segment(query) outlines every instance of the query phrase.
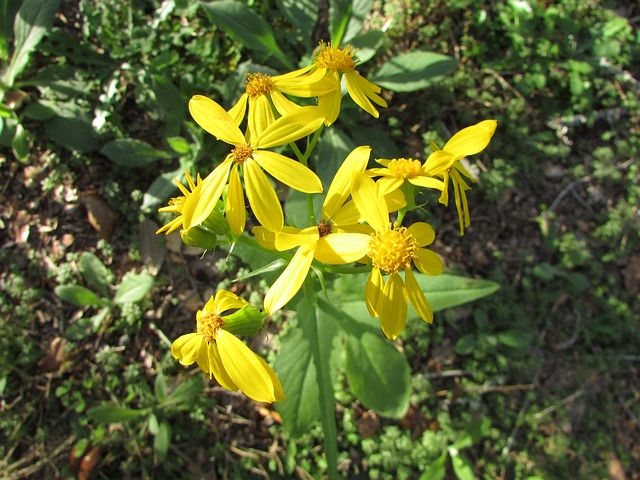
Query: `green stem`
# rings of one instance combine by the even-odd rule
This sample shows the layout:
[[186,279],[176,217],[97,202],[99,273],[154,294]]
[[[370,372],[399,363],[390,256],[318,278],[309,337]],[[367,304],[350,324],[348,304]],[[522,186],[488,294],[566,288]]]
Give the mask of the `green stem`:
[[[318,141],[324,126],[323,124],[319,129],[315,131],[308,143],[304,155],[293,141],[290,145],[300,163],[307,167],[308,167],[308,160]],[[306,199],[308,214],[308,226],[313,226],[317,224],[315,216],[312,194],[307,194]]]
[[[316,368],[316,376],[319,392],[319,400],[322,430],[323,428],[324,446],[327,464],[328,476],[330,480],[338,479],[337,462],[338,453],[337,448],[337,430],[335,420],[335,402],[330,370],[329,359],[323,356],[320,347],[320,341],[311,342],[311,352]],[[315,306],[315,298],[312,287],[312,282],[306,280],[303,286],[303,292],[306,300],[310,305]],[[313,323],[314,335],[319,339],[323,337],[318,330],[319,325],[317,320]]]

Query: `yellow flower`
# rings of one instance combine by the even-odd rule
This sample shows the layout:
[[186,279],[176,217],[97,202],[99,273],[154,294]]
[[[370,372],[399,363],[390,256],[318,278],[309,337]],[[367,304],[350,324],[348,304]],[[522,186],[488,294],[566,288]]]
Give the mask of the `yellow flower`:
[[497,127],[497,120],[484,120],[472,126],[464,128],[455,134],[445,145],[441,150],[433,143],[431,147],[434,151],[427,159],[424,166],[424,174],[428,176],[437,176],[442,177],[445,185],[439,200],[443,205],[448,205],[448,190],[447,185],[450,178],[452,182],[456,206],[460,224],[460,234],[464,235],[464,228],[470,226],[470,218],[466,190],[470,189],[469,185],[463,179],[462,174],[473,181],[472,175],[462,166],[459,160],[467,156],[478,153],[487,147]]
[[240,125],[249,105],[248,128],[250,132],[264,131],[275,119],[274,108],[281,116],[301,107],[288,99],[284,94],[300,97],[311,97],[325,94],[335,89],[335,85],[328,79],[324,78],[323,72],[317,72],[311,75],[302,75],[302,69],[282,75],[272,76],[260,73],[247,73],[247,83],[244,92],[234,106],[229,110],[229,114],[236,120],[236,124]]
[[356,70],[356,62],[353,58],[357,50],[350,46],[341,49],[325,43],[321,42],[315,53],[314,63],[300,71],[314,73],[321,72],[325,78],[329,78],[335,86],[332,91],[318,96],[318,106],[323,109],[325,117],[325,125],[331,125],[337,118],[340,111],[342,95],[341,86],[341,75],[344,75],[345,82],[348,93],[357,105],[376,118],[380,116],[373,103],[383,107],[388,107],[386,102],[379,94],[382,89],[360,75]]
[[352,173],[356,171],[363,172],[369,159],[371,148],[362,146],[355,149],[349,154],[337,172],[327,192],[322,209],[322,219],[316,226],[300,229],[286,226],[278,232],[271,232],[263,227],[254,227],[253,232],[258,242],[268,248],[282,251],[299,247],[288,265],[266,294],[264,302],[265,311],[270,314],[280,309],[293,298],[302,286],[314,258],[326,264],[347,264],[361,259],[368,240],[368,230],[362,230],[363,226],[358,224],[359,212],[355,209],[343,204],[349,195],[349,184]]
[[401,187],[406,181],[416,186],[443,190],[445,185],[443,181],[426,174],[426,170],[419,160],[408,158],[398,158],[394,159],[376,159],[377,163],[381,164],[384,168],[373,168],[366,171],[369,175],[382,177],[377,180],[383,193],[388,193]]
[[[373,267],[365,288],[365,302],[372,317],[379,317],[384,334],[390,339],[395,339],[404,329],[409,301],[421,318],[429,323],[433,322],[433,312],[412,271],[413,263],[421,273],[438,276],[443,270],[441,259],[434,252],[423,248],[433,242],[435,235],[433,228],[426,223],[418,222],[407,228],[390,223],[388,210],[385,202],[381,202],[376,186],[372,179],[362,174],[355,174],[352,181],[351,190],[356,206],[366,221],[374,230],[367,247],[366,255],[370,258]],[[389,274],[388,279],[384,280],[384,274]],[[404,280],[399,273],[404,271]]]
[[201,369],[211,377],[214,376],[221,386],[232,391],[240,390],[247,396],[257,401],[270,402],[280,401],[285,398],[280,381],[271,368],[230,331],[225,328],[229,316],[222,314],[233,309],[242,309],[248,305],[246,301],[227,291],[221,290],[216,293],[196,315],[197,327],[195,333],[183,335],[172,343],[172,355],[183,365],[190,365],[196,362]]
[[[158,212],[169,212],[177,214],[178,216],[167,224],[160,228],[156,233],[166,232],[167,235],[179,228],[183,225],[183,218],[182,213],[184,205],[187,199],[195,189],[196,185],[189,173],[190,172],[185,171],[186,176],[189,188],[185,187],[178,179],[174,179],[174,183],[176,184],[183,194],[182,196],[171,198],[168,203],[168,206],[160,208]],[[197,176],[197,185],[202,181],[199,174]]]
[[[264,129],[243,135],[235,120],[219,105],[207,97],[196,95],[189,102],[190,114],[202,128],[219,139],[235,147],[232,151],[192,192],[183,205],[182,212],[184,228],[189,228],[203,222],[216,205],[228,181],[228,189],[225,208],[231,230],[238,235],[244,230],[246,219],[244,198],[240,176],[241,170],[249,203],[258,221],[270,230],[277,231],[283,227],[283,211],[275,191],[263,169],[283,183],[305,193],[318,193],[322,191],[322,184],[316,174],[302,164],[283,155],[263,149],[287,144],[310,134],[322,125],[324,118],[320,109],[314,106],[302,107],[286,114],[271,123]],[[257,122],[261,126],[267,122]]]

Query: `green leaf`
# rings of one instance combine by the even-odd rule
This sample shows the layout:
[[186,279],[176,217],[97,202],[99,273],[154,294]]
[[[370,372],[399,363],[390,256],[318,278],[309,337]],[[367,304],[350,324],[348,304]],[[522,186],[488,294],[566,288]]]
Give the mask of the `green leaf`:
[[97,313],[90,317],[84,317],[72,322],[64,332],[65,337],[75,341],[81,340],[97,332],[110,310],[108,306],[103,308]]
[[477,336],[473,333],[468,333],[458,339],[455,346],[455,352],[460,355],[468,355],[472,353],[477,343]]
[[156,450],[159,460],[165,459],[169,449],[171,442],[171,430],[170,426],[166,421],[162,421],[159,425],[158,431],[155,435],[154,440],[154,449]]
[[164,77],[156,74],[152,76],[153,82],[153,90],[155,94],[157,104],[167,118],[172,122],[180,123],[184,120],[187,110],[187,101],[182,95],[180,91],[171,81]]
[[393,58],[384,63],[377,72],[370,76],[369,80],[382,87],[399,92],[409,92],[425,88],[441,80],[455,70],[457,63],[455,59],[442,54],[424,51],[414,51]]
[[156,435],[158,433],[159,429],[159,422],[156,416],[153,412],[150,412],[148,418],[148,427],[149,431],[152,435]]
[[41,121],[49,120],[55,116],[55,112],[50,103],[45,101],[37,101],[31,103],[27,105],[23,112],[24,116],[30,119]]
[[354,38],[361,33],[365,22],[370,16],[373,0],[350,0],[351,8],[349,13],[349,17],[345,32],[341,42],[343,45],[352,44]]
[[79,306],[103,306],[106,302],[92,291],[84,287],[76,285],[59,285],[54,290],[55,294],[61,299],[74,305]]
[[23,127],[21,123],[17,123],[15,130],[14,136],[12,142],[12,149],[14,155],[19,161],[24,162],[28,159],[30,152],[31,147],[28,135],[26,131]]
[[116,294],[113,301],[118,304],[135,303],[142,300],[145,296],[152,288],[154,284],[154,277],[147,273],[142,273],[138,274],[127,274],[118,287]]
[[526,331],[515,329],[511,329],[502,332],[497,335],[497,338],[499,342],[508,347],[516,349],[524,349],[528,347],[533,337],[531,333]]
[[422,474],[419,480],[443,480],[446,475],[446,461],[449,453],[445,450],[434,462],[430,464],[427,468]]
[[79,262],[79,269],[85,281],[105,296],[109,294],[109,286],[113,280],[114,277],[112,273],[100,260],[96,255],[90,252],[83,252],[80,257]]
[[449,448],[457,451],[471,446],[490,434],[491,426],[491,421],[489,417],[483,417],[482,419],[471,423],[465,427],[460,438],[457,439]]
[[311,44],[311,35],[308,33],[313,31],[317,21],[319,9],[318,2],[314,0],[276,0],[277,5],[290,23],[299,30],[306,47],[310,50]]
[[59,7],[60,0],[25,0],[15,18],[14,27],[14,51],[10,62],[2,77],[2,82],[10,87],[14,85],[15,80],[27,66],[30,54],[40,42],[53,20],[55,14]]
[[136,139],[126,138],[128,139],[115,139],[107,144],[99,151],[115,164],[127,167],[144,167],[148,166],[155,161],[161,159],[167,159],[171,158],[171,154],[156,149],[147,143]]
[[178,169],[164,173],[158,176],[153,182],[146,193],[144,194],[141,209],[144,211],[157,208],[162,205],[174,194],[179,196],[179,190],[173,180],[175,178],[184,183],[186,179],[183,169],[180,167]]
[[[309,431],[312,425],[319,417],[321,410],[321,402],[327,403],[327,398],[331,397],[330,406],[323,406],[334,412],[333,387],[338,351],[337,335],[338,329],[333,318],[318,308],[317,304],[310,305],[309,301],[305,300],[298,303],[297,309],[300,326],[289,330],[281,340],[281,345],[275,364],[275,368],[284,387],[286,399],[275,406],[283,419],[283,424],[294,437]],[[315,349],[320,358],[321,365],[316,365],[313,352]],[[331,431],[324,434],[331,435]]]
[[88,416],[94,420],[105,423],[116,423],[136,418],[147,415],[150,411],[149,409],[134,409],[111,405],[102,405],[89,409],[87,412]]
[[275,37],[268,23],[245,5],[239,2],[231,0],[225,0],[205,3],[201,2],[213,23],[248,48],[275,56],[285,68],[293,70],[294,66],[292,61],[282,52],[277,44]]
[[168,387],[165,375],[161,372],[159,372],[156,377],[154,384],[154,393],[156,398],[159,402],[163,402],[167,397]]
[[331,0],[329,10],[329,29],[331,41],[335,46],[339,46],[341,44],[345,34],[350,17],[353,2],[350,0]]
[[385,34],[380,30],[370,30],[350,40],[349,44],[358,49],[356,56],[358,60],[362,63],[366,62],[373,57],[382,44]]
[[56,116],[45,122],[45,130],[50,139],[59,144],[69,149],[84,153],[96,151],[100,148],[101,142],[101,137],[93,128],[90,122],[79,116],[71,117]]
[[469,460],[462,456],[454,449],[450,448],[449,453],[450,455],[454,473],[459,480],[475,480],[476,478],[474,471],[473,466]]
[[179,408],[188,408],[191,403],[200,396],[203,388],[202,380],[200,376],[195,377],[189,377],[180,383],[171,391],[166,399],[158,405],[161,407],[175,406]]

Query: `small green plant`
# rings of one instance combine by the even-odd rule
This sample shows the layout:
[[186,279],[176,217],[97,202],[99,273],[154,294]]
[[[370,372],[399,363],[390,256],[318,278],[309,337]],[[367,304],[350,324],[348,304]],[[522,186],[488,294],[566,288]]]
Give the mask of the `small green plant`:
[[125,310],[131,306],[143,300],[153,287],[155,278],[150,274],[145,272],[138,273],[128,272],[115,287],[111,286],[115,276],[100,260],[97,256],[89,252],[83,252],[80,256],[78,263],[79,270],[85,282],[92,289],[79,285],[60,285],[55,288],[55,293],[60,299],[79,307],[91,307],[100,309],[96,314],[88,317],[84,316],[75,322],[67,329],[66,334],[70,339],[79,339],[96,332],[111,313],[116,309]]

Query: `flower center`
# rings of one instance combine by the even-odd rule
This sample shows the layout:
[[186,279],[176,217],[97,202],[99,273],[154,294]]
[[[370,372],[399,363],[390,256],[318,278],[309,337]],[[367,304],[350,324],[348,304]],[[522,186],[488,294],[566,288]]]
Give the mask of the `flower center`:
[[387,167],[391,174],[397,178],[407,179],[408,178],[414,178],[420,175],[422,171],[422,163],[418,160],[403,158],[391,160]]
[[246,87],[246,92],[250,98],[255,98],[262,95],[268,95],[273,87],[273,83],[270,77],[267,75],[259,73],[252,74],[248,72],[247,77],[248,81]]
[[248,159],[252,158],[253,149],[248,145],[237,145],[231,152],[234,158],[235,162],[239,164],[243,164]]
[[331,233],[331,223],[328,221],[325,222],[324,220],[318,223],[317,226],[320,238],[324,237]]
[[318,67],[324,67],[330,70],[340,72],[350,72],[354,70],[357,62],[352,58],[358,50],[350,46],[343,49],[335,48],[329,43],[320,42],[320,44],[316,52],[314,62]]
[[372,265],[388,273],[393,273],[410,266],[413,259],[415,258],[419,245],[417,241],[412,235],[408,233],[406,227],[398,227],[395,223],[392,227],[386,230],[372,234],[369,243],[369,250],[368,255],[372,260]]
[[197,320],[197,333],[203,335],[208,342],[214,341],[216,337],[219,330],[223,327],[224,323],[223,319],[219,315],[212,313],[203,311],[199,318]]

